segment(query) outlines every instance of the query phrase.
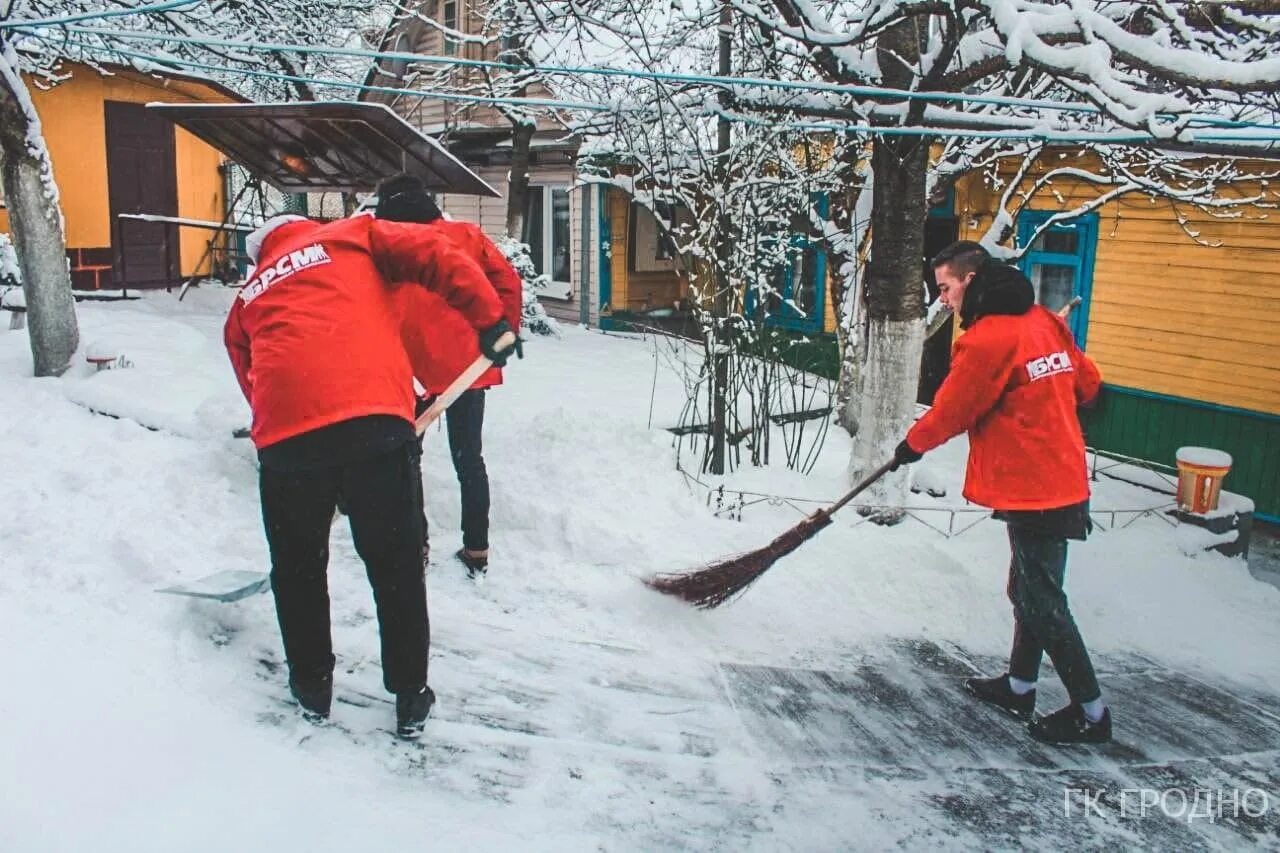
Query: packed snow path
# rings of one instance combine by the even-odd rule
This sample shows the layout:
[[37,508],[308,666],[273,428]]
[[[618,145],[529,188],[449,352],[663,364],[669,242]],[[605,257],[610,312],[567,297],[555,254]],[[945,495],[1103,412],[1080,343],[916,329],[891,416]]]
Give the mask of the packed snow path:
[[[959,686],[967,674],[999,671],[1010,631],[1004,526],[985,520],[950,540],[913,519],[885,530],[846,516],[769,572],[743,599],[703,614],[644,589],[638,579],[757,546],[800,518],[790,505],[755,504],[737,522],[713,517],[705,495],[674,470],[670,436],[682,387],[661,356],[655,393],[654,344],[570,328],[559,341],[536,340],[491,398],[484,443],[494,487],[494,560],[487,583],[476,586],[448,556],[458,546],[456,489],[442,432],[427,435],[427,504],[433,528],[431,681],[441,700],[418,746],[392,739],[393,710],[381,688],[371,595],[344,524],[335,524],[329,575],[339,669],[333,725],[310,727],[288,705],[270,596],[224,605],[153,594],[155,588],[225,569],[265,569],[252,449],[229,435],[248,417],[219,344],[228,292],[217,290],[79,308],[87,347],[109,337],[133,367],[96,373],[83,364],[61,380],[32,380],[25,332],[0,331],[0,429],[8,439],[0,496],[5,568],[0,574],[0,767],[0,850],[344,850],[389,844],[469,850],[792,850],[1143,847],[1180,850],[1278,846],[1280,834],[1280,591],[1251,579],[1242,561],[1182,552],[1153,492],[1101,479],[1094,504],[1109,529],[1072,548],[1068,588],[1116,717],[1117,744],[1101,749],[1057,749],[1034,744],[1016,723],[970,702]],[[1119,798],[1126,789],[1267,793],[1267,813],[1188,821]],[[790,496],[833,497],[843,488],[848,441],[834,432],[812,477],[771,469],[736,472],[728,485]],[[928,457],[922,469],[948,488],[948,498],[915,497],[923,519],[958,509],[963,447],[956,443]],[[1054,709],[1064,697],[1046,668],[1039,708]],[[1072,789],[1099,795],[1092,812]]]

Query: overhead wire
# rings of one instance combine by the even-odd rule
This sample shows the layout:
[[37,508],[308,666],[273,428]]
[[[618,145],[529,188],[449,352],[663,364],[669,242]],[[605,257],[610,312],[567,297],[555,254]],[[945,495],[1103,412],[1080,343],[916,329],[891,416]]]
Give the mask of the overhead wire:
[[[725,88],[741,87],[829,93],[874,98],[943,103],[968,103],[1060,112],[1106,115],[1105,111],[1093,104],[955,92],[927,92],[816,81],[775,80],[756,77],[740,77],[590,66],[563,66],[545,63],[524,64],[393,51],[202,37],[67,25],[65,31],[89,36],[264,51],[278,51],[451,66],[540,73],[550,75],[587,75],[709,85]],[[1280,131],[1280,125],[1246,121],[1215,116],[1165,112],[1157,114],[1157,118],[1200,122],[1206,125],[1230,128],[1259,128]],[[43,23],[39,26],[59,26],[55,23]]]

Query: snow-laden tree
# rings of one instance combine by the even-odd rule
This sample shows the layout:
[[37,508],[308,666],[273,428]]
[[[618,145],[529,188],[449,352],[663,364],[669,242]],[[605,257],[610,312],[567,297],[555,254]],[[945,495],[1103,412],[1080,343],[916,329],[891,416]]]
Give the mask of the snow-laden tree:
[[67,368],[79,342],[65,250],[65,236],[52,167],[28,86],[53,87],[71,73],[65,61],[120,63],[144,72],[170,70],[216,78],[252,96],[280,99],[286,92],[296,99],[354,94],[349,82],[363,63],[300,49],[254,49],[253,43],[349,47],[387,5],[374,0],[242,0],[232,3],[130,0],[0,0],[0,153],[5,194],[28,307],[28,321],[36,375],[57,375]]
[[58,193],[39,119],[20,72],[21,60],[11,41],[0,33],[0,173],[27,306],[29,336],[36,376],[59,375],[66,370],[79,343]]
[[[383,86],[424,92],[423,98],[447,97],[460,115],[485,123],[494,115],[509,124],[511,132],[511,157],[506,204],[505,232],[510,238],[521,239],[528,188],[531,145],[538,130],[563,130],[562,113],[554,107],[555,96],[538,64],[552,60],[560,42],[571,37],[572,18],[563,14],[545,20],[529,0],[494,0],[471,4],[433,0],[404,0],[382,40],[385,55],[378,60],[375,82]],[[410,50],[414,44],[439,44],[440,49],[419,57]],[[412,104],[412,95],[402,90],[395,98]]]
[[[800,416],[828,405],[826,390],[801,383],[792,357],[803,349],[804,337],[777,331],[772,320],[803,324],[822,311],[817,258],[820,244],[827,239],[826,201],[841,188],[838,166],[848,141],[828,135],[816,135],[765,120],[726,127],[722,115],[728,96],[724,89],[696,79],[722,66],[716,10],[701,18],[672,15],[666,8],[635,8],[632,17],[610,16],[606,27],[595,20],[582,20],[577,44],[594,70],[624,73],[580,74],[556,82],[557,92],[584,103],[614,106],[579,116],[575,129],[586,138],[578,167],[586,180],[622,189],[645,215],[652,216],[689,298],[680,301],[693,315],[702,345],[701,365],[689,380],[690,401],[681,426],[708,436],[700,461],[702,468],[720,474],[739,460],[744,443],[757,465],[770,457],[770,423],[783,422],[787,463],[803,469],[819,428],[803,438]],[[754,49],[727,58],[735,74],[755,75],[787,58],[773,55],[754,29],[741,27],[734,39],[755,40]],[[677,74],[679,79],[657,79],[648,73]]]
[[[1272,55],[1280,25],[1274,4],[1248,1],[1211,5],[1154,0],[1123,3],[1083,0],[1070,3],[999,0],[840,2],[816,4],[787,0],[762,3],[734,0],[735,8],[794,49],[823,81],[865,90],[813,95],[799,111],[876,127],[871,144],[871,249],[862,281],[845,281],[845,288],[861,288],[863,351],[850,360],[861,365],[850,404],[859,414],[851,470],[854,478],[888,457],[913,417],[924,309],[920,273],[924,223],[930,186],[1017,153],[1025,158],[1019,179],[1010,182],[987,242],[994,249],[1011,235],[1013,206],[1031,196],[1024,182],[1040,152],[1012,135],[1085,145],[1100,156],[1084,160],[1103,168],[1053,169],[1031,181],[1082,180],[1100,186],[1099,200],[1129,192],[1174,195],[1189,204],[1221,205],[1216,178],[1246,177],[1251,170],[1228,167],[1211,176],[1195,174],[1161,151],[1251,156],[1280,153],[1275,134],[1234,127],[1233,121],[1274,122],[1280,85],[1280,63]],[[896,504],[905,478],[901,474],[880,502]],[[941,160],[931,158],[932,142],[947,143]],[[768,98],[743,106],[769,109]]]
[[[834,196],[826,232],[843,347],[844,421],[856,434],[850,469],[854,479],[889,456],[914,415],[926,299],[921,277],[924,226],[930,197],[967,175],[983,172],[1002,203],[984,241],[995,253],[1012,258],[1027,247],[1008,245],[1017,211],[1039,193],[1082,182],[1096,190],[1093,198],[1061,212],[1047,227],[1127,194],[1162,196],[1215,214],[1236,215],[1243,206],[1274,206],[1275,194],[1255,189],[1273,170],[1257,159],[1280,156],[1277,101],[1280,60],[1272,55],[1280,35],[1280,7],[1268,0],[1200,4],[1165,0],[1045,2],[1033,0],[840,0],[818,3],[796,0],[726,0],[736,17],[732,72],[785,81],[777,87],[742,84],[720,88],[716,98],[688,80],[667,78],[651,82],[729,118],[735,128],[772,123],[842,140],[832,159],[842,187]],[[578,0],[571,9],[580,20],[620,37],[672,44],[657,28],[675,33],[712,26],[726,7],[718,0],[682,0],[658,17],[623,0]],[[647,59],[632,51],[648,72],[683,71],[671,52],[652,52]],[[907,474],[901,473],[881,484],[876,503],[900,505]],[[627,100],[614,98],[619,115],[632,107]],[[1219,159],[1192,161],[1196,153]]]

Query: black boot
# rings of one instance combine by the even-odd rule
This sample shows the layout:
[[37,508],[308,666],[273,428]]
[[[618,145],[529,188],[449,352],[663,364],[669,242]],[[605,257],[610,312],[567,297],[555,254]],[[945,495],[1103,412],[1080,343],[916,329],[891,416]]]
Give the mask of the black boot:
[[1089,721],[1082,706],[1072,703],[1046,716],[1039,716],[1029,724],[1029,732],[1031,737],[1041,742],[1063,744],[1074,743],[1087,743],[1098,744],[1110,742],[1112,736],[1112,722],[1109,708],[1104,709],[1102,717],[1096,722]]
[[999,709],[1017,719],[1030,720],[1035,709],[1036,693],[1034,689],[1020,696],[1011,689],[1007,673],[993,678],[970,678],[965,681],[965,689],[979,699]]
[[435,701],[435,696],[431,688],[425,686],[418,691],[397,694],[396,704],[397,722],[397,736],[407,739],[417,739],[425,729],[425,722]]
[[467,568],[468,574],[468,578],[473,579],[484,578],[487,574],[487,557],[477,557],[467,554],[465,547],[456,552],[455,557]]
[[318,722],[328,718],[332,702],[333,682],[331,673],[319,676],[307,676],[291,673],[289,679],[290,692],[301,708],[304,718],[312,722]]

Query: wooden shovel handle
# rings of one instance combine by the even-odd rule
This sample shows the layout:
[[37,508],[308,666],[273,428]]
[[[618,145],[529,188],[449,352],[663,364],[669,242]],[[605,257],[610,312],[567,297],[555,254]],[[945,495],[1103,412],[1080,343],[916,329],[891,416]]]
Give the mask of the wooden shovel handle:
[[[484,372],[492,366],[493,362],[482,354],[464,370],[416,421],[416,430],[418,435],[422,435],[429,426],[438,419],[451,404],[474,384]],[[513,332],[507,332],[497,339],[494,349],[505,350],[515,345],[517,339]]]

